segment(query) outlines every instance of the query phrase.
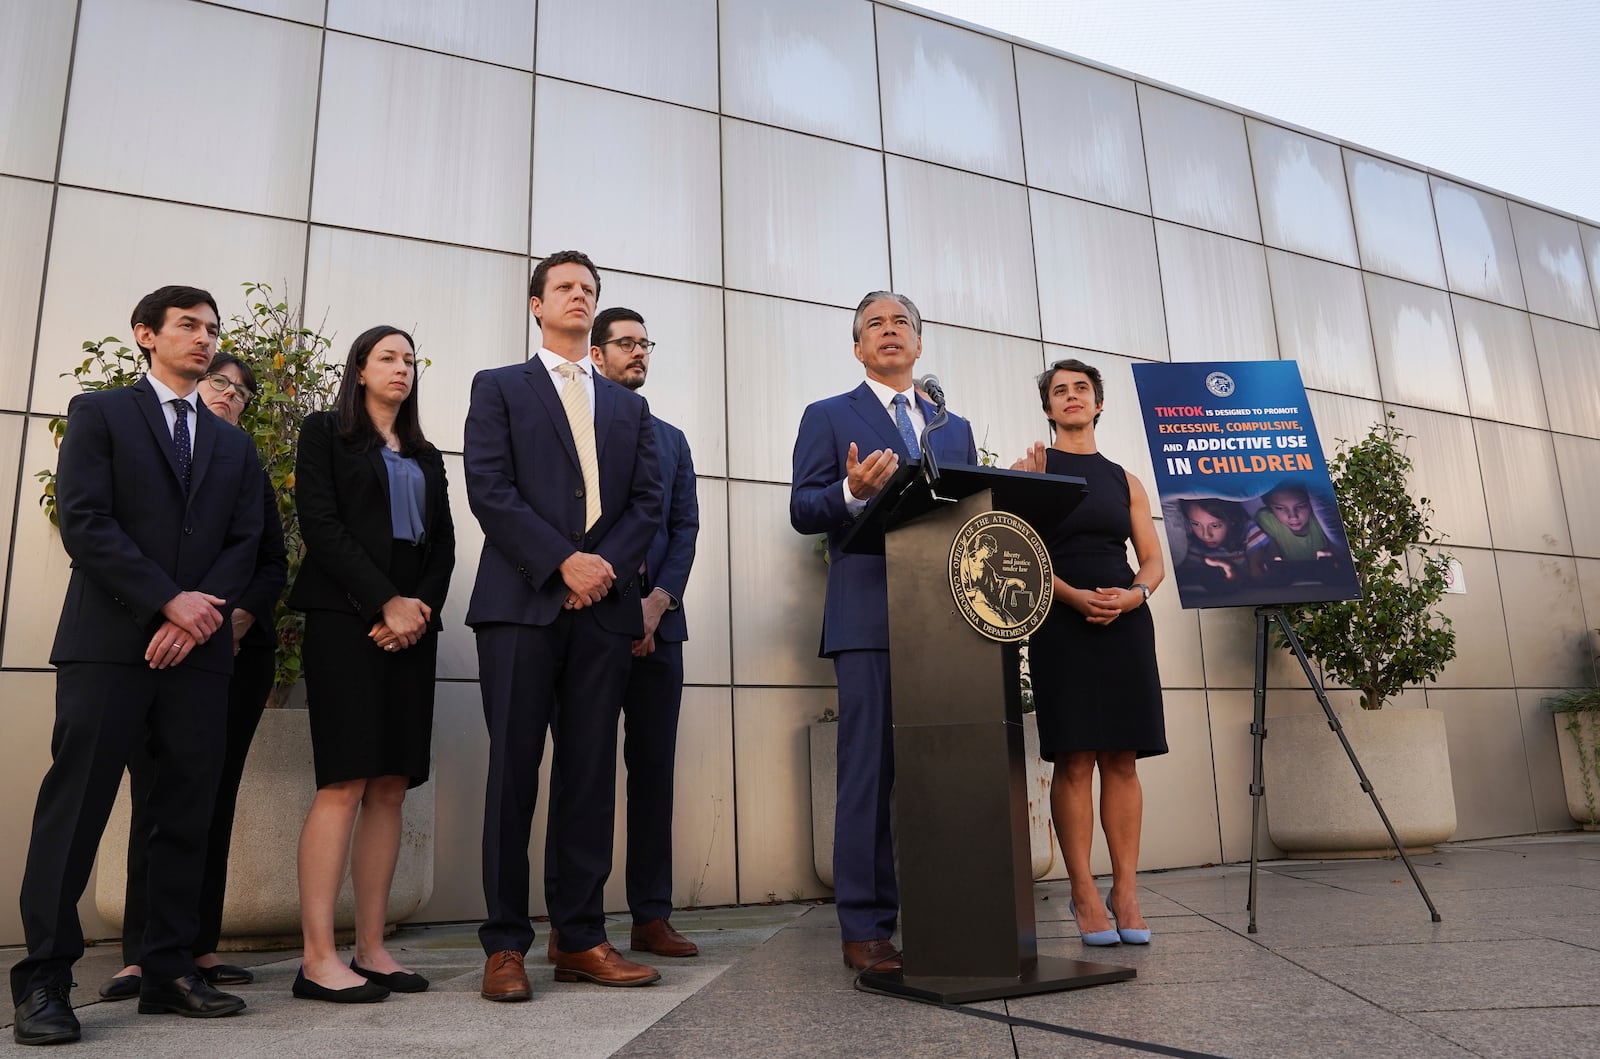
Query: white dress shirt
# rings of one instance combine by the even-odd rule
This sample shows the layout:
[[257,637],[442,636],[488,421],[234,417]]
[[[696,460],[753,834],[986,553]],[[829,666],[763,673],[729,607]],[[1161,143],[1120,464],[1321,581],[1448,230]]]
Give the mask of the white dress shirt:
[[[908,412],[913,430],[920,440],[926,424],[914,386],[898,392],[886,384],[867,377],[866,383],[884,409],[892,425],[895,421],[893,402],[896,395],[903,394],[908,398]],[[870,501],[856,498],[850,490],[848,476],[843,482],[844,496],[848,511],[852,517],[860,513]],[[858,445],[858,457],[865,459],[869,451],[861,451]]]
[[541,348],[534,356],[549,373],[558,395],[562,392],[568,380],[559,370],[561,366],[569,363],[577,365],[583,372],[582,378],[588,399],[592,416],[595,405],[595,386],[593,376],[593,362],[587,355],[576,361],[569,361],[564,357],[545,348]]
[[[169,402],[180,396],[151,374],[145,375],[158,398],[170,439],[175,435],[177,412]],[[198,418],[197,406],[198,389],[196,388],[183,398],[190,406],[188,420],[191,454],[191,463],[198,454],[197,422]]]

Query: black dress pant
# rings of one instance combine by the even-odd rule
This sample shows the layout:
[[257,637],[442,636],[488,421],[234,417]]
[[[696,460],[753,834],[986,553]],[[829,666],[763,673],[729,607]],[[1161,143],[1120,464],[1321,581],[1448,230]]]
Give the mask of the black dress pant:
[[[234,658],[235,669],[228,686],[226,746],[207,841],[198,908],[198,931],[190,948],[193,955],[215,952],[220,939],[229,855],[239,787],[253,737],[274,679],[274,650],[269,641],[245,644]],[[148,842],[151,826],[149,796],[155,777],[154,762],[141,746],[129,764],[132,817],[129,835],[122,946],[124,964],[138,964],[147,917],[148,883]]]
[[478,934],[485,953],[512,950],[527,953],[535,937],[529,913],[529,846],[546,731],[553,736],[555,767],[562,775],[563,797],[552,800],[548,826],[553,829],[556,889],[545,897],[563,951],[580,952],[604,942],[603,888],[610,872],[614,817],[617,722],[631,661],[631,638],[600,627],[589,609],[562,612],[550,625],[489,624],[476,627],[481,693],[490,743],[481,862],[487,914]]
[[[626,895],[634,924],[643,924],[670,917],[672,910],[672,835],[676,742],[683,690],[683,643],[658,641],[652,654],[632,659],[622,708],[623,758],[626,771]],[[554,842],[555,829],[547,829],[545,871],[546,893],[556,890]],[[550,783],[552,805],[565,796],[561,775],[553,769]]]
[[22,883],[20,905],[28,955],[10,970],[14,1003],[41,986],[70,981],[71,966],[83,954],[83,932],[77,912],[122,775],[138,746],[144,745],[153,763],[153,780],[146,800],[151,824],[148,837],[149,913],[138,960],[147,975],[162,982],[194,972],[190,949],[197,932],[197,910],[206,846],[225,739],[227,675],[179,666],[161,671],[138,665],[74,662],[59,665],[51,764],[41,784]]

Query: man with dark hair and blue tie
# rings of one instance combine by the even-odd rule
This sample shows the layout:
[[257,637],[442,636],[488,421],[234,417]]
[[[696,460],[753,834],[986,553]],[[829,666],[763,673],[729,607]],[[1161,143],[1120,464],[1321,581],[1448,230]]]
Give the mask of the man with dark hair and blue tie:
[[144,971],[137,1011],[200,1017],[228,1016],[245,1008],[243,1000],[213,989],[191,959],[210,822],[226,739],[227,693],[234,655],[227,614],[254,570],[263,516],[260,465],[250,439],[197,401],[196,388],[216,351],[220,323],[215,300],[201,289],[168,285],[142,298],[132,314],[133,333],[149,369],[135,384],[80,395],[72,400],[58,461],[56,499],[61,539],[73,565],[51,656],[57,671],[52,756],[36,805],[20,900],[28,955],[11,969],[16,1041],[27,1045],[77,1041],[81,1031],[70,1004],[72,966],[84,951],[77,909],[125,768],[137,745],[146,747],[155,768],[147,811],[153,826],[147,843],[149,908],[138,960]]
[[[886,571],[884,557],[842,553],[839,544],[863,509],[905,461],[920,459],[920,435],[935,409],[914,391],[913,369],[922,352],[922,316],[907,296],[876,290],[862,298],[853,321],[854,356],[865,366],[867,379],[852,391],[811,404],[802,416],[792,462],[791,523],[803,535],[828,534],[830,563],[820,654],[833,660],[838,683],[839,719],[834,861],[834,887],[846,965],[856,970],[901,971],[901,957],[891,940],[897,926],[898,894],[890,829],[890,797],[894,776]],[[978,463],[974,439],[968,421],[953,415],[930,440],[940,463]]]

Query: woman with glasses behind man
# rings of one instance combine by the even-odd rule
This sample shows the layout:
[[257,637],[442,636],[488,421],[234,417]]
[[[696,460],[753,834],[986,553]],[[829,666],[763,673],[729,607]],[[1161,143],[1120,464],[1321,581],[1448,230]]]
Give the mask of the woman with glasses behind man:
[[[208,840],[198,919],[200,931],[190,948],[200,973],[211,985],[244,985],[254,980],[250,971],[223,963],[215,951],[219,941],[236,800],[249,748],[273,682],[276,641],[275,609],[287,579],[285,545],[275,497],[269,480],[263,471],[263,529],[252,579],[231,613],[235,668],[229,684],[227,742]],[[133,812],[129,835],[122,948],[127,966],[101,988],[100,995],[105,1000],[130,999],[139,996],[142,969],[136,962],[148,912],[146,846],[150,831],[146,804],[152,779],[150,760],[141,753],[129,765]],[[254,392],[257,383],[251,367],[230,353],[217,353],[198,387],[199,398],[213,414],[236,427]]]

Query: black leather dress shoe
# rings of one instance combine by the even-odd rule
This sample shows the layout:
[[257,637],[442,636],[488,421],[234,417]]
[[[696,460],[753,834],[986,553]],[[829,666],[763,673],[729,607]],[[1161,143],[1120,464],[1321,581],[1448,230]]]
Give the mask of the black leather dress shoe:
[[206,1018],[226,1016],[241,1012],[246,1006],[244,1000],[236,996],[218,991],[196,972],[165,983],[152,983],[146,974],[140,992],[138,1010],[140,1014],[177,1014],[185,1017]]
[[64,983],[38,988],[28,995],[15,1009],[13,1033],[15,1042],[25,1045],[44,1045],[79,1041],[81,1033],[80,1026],[70,1003],[70,986]]
[[363,968],[352,958],[349,965],[351,969],[371,982],[384,987],[394,992],[407,993],[419,993],[427,990],[430,983],[425,977],[415,973],[402,971],[382,973]]
[[362,985],[336,989],[325,987],[305,977],[303,967],[299,972],[292,986],[292,993],[296,998],[316,1000],[340,1004],[375,1003],[383,1000],[391,994],[388,988],[370,980]]
[[224,964],[210,966],[198,967],[201,976],[211,985],[242,985],[254,983],[255,979],[253,972],[242,967]]
[[98,994],[103,1001],[118,1001],[136,998],[140,994],[141,982],[141,975],[123,975],[111,978],[99,989]]

